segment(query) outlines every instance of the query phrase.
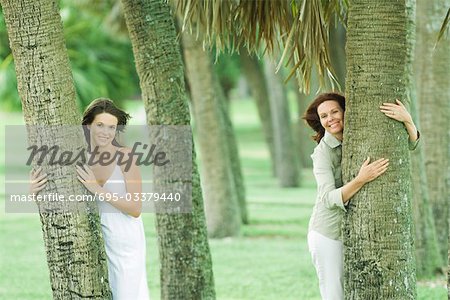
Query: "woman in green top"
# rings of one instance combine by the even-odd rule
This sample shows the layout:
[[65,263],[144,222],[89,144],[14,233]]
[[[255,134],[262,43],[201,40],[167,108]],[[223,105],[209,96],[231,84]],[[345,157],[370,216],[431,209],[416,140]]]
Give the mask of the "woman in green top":
[[[343,247],[341,239],[341,220],[346,209],[346,205],[353,195],[359,191],[365,184],[375,179],[387,170],[389,163],[389,159],[381,158],[371,163],[369,157],[363,163],[357,176],[343,186],[341,170],[341,153],[344,124],[345,97],[337,93],[325,93],[317,96],[307,109],[303,118],[316,133],[313,138],[318,144],[311,155],[313,162],[313,172],[317,183],[318,195],[309,224],[308,241],[309,250],[317,272],[322,299],[343,299],[343,288],[342,284],[343,270]],[[396,103],[384,103],[379,109],[387,116],[404,124],[409,134],[410,149],[414,149],[418,143],[419,134],[410,115],[402,103],[398,99]]]

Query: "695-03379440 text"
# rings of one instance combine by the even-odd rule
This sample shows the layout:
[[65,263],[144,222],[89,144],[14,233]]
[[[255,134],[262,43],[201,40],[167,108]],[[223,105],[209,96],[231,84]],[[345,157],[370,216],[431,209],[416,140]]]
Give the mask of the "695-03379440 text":
[[41,202],[41,201],[54,202],[60,201],[61,202],[67,201],[71,202],[76,201],[117,201],[120,199],[126,199],[124,200],[129,201],[160,202],[176,202],[180,201],[181,197],[181,193],[127,193],[121,196],[117,193],[97,194],[91,194],[65,195],[56,193],[50,193],[48,194],[16,194],[10,195],[10,201],[17,202],[30,202],[34,201]]

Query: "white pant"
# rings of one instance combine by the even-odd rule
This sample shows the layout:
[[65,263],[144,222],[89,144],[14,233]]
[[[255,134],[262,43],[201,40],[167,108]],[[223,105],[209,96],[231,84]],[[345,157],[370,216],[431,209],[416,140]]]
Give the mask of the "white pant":
[[331,239],[313,230],[308,233],[308,242],[309,250],[311,254],[313,263],[315,267],[319,281],[320,292],[323,300],[339,300],[343,299],[343,245],[341,241]]

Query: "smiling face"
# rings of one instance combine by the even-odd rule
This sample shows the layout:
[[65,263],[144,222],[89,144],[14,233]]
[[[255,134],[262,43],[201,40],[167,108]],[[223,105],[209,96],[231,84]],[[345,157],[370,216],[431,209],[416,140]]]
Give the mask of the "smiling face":
[[90,133],[91,145],[100,147],[100,148],[109,146],[112,142],[115,137],[118,121],[117,117],[108,113],[101,113],[96,115],[93,121],[89,127],[90,129]]
[[344,112],[338,102],[334,100],[327,100],[322,103],[318,106],[317,111],[321,124],[325,130],[334,136],[339,140],[342,140],[342,136],[344,125]]

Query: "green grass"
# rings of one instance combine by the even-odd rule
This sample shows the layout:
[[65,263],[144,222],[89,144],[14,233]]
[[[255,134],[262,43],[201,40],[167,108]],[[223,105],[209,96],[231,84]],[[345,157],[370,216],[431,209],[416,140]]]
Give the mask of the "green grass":
[[[268,153],[265,148],[253,102],[248,101],[234,102],[231,111],[238,139],[246,187],[250,225],[243,226],[239,237],[210,241],[217,299],[320,299],[317,279],[311,262],[306,243],[307,225],[315,197],[315,184],[310,170],[304,170],[302,174],[302,188],[280,189],[271,174]],[[39,217],[32,214],[5,214],[3,207],[4,200],[1,196],[0,225],[1,262],[0,269],[0,299],[51,299],[51,293]],[[147,265],[149,286],[152,299],[159,299],[159,263],[153,214],[143,214],[147,241]],[[445,278],[441,277],[417,284],[418,298],[423,300],[446,299]],[[0,115],[5,124],[19,124],[23,122],[20,114]],[[130,102],[127,108],[133,116],[137,116],[140,109],[138,102]],[[2,129],[0,149],[4,158],[4,133]],[[4,186],[4,170],[0,178],[2,190]],[[142,120],[137,117],[133,119],[136,125]]]

